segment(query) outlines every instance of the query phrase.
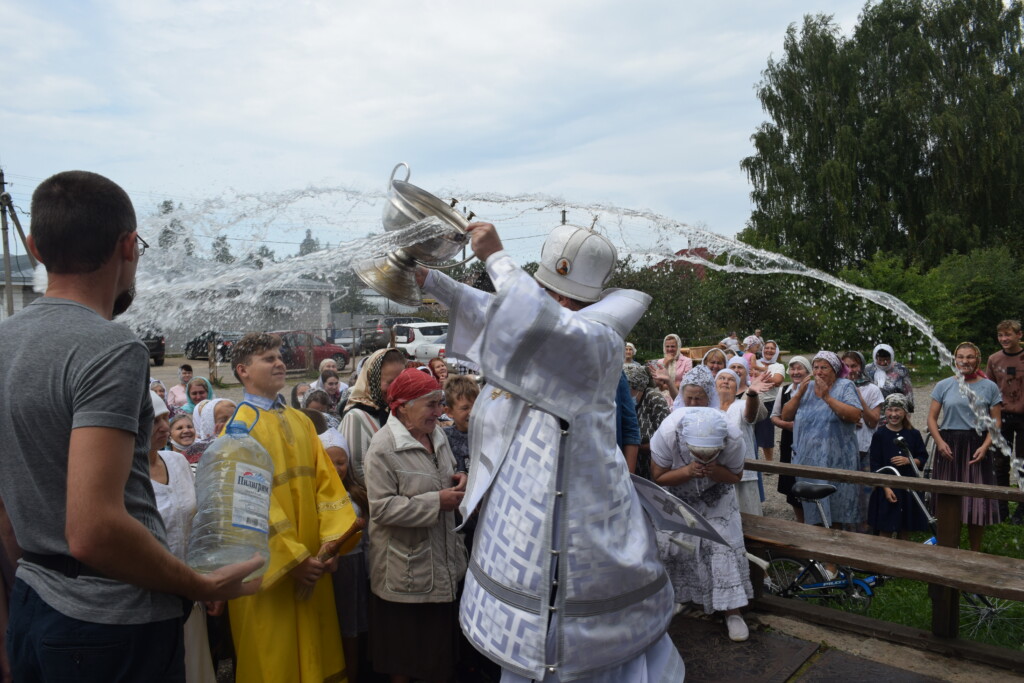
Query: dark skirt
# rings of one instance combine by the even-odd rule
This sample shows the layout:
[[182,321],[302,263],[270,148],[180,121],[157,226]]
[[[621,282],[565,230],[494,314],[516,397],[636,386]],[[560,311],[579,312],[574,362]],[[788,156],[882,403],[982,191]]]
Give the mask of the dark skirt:
[[[785,496],[788,504],[795,507],[801,505],[800,501],[791,494],[792,488],[796,482],[796,477],[788,475],[778,475],[777,491]],[[792,431],[783,429],[780,440],[780,462],[790,464],[792,460]]]
[[347,638],[356,637],[369,630],[368,611],[368,597],[370,593],[370,583],[366,563],[366,555],[361,548],[359,552],[353,552],[339,557],[336,571],[332,576],[335,603],[341,635]]
[[765,407],[770,415],[759,421],[754,424],[754,432],[757,448],[775,448],[775,427],[771,420],[770,414],[774,406],[775,400],[765,403]]
[[371,592],[370,601],[370,650],[373,667],[377,673],[403,675],[430,681],[450,680],[453,676],[457,655],[458,602],[434,603],[400,603],[383,600]]
[[[953,455],[952,461],[936,453],[934,460],[933,479],[958,482],[995,485],[995,480],[991,456],[987,455],[979,462],[973,465],[968,464],[975,451],[980,447],[985,437],[972,430],[940,430],[941,437],[951,448]],[[961,518],[962,523],[983,526],[1000,523],[998,501],[984,498],[962,497]]]
[[901,489],[893,489],[897,499],[897,503],[889,503],[882,488],[874,488],[869,501],[867,515],[868,523],[874,530],[882,532],[917,531],[926,531],[930,529],[925,515],[909,490]]

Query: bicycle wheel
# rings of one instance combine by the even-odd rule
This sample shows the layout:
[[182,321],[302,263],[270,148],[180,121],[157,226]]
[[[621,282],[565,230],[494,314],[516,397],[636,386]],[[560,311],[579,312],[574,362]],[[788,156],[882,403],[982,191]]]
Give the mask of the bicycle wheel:
[[1024,628],[1024,604],[1016,601],[970,593],[961,593],[960,612],[961,634],[973,638],[997,639],[1001,641],[1008,638],[1013,647],[1021,647],[1022,635]]
[[853,577],[847,586],[834,590],[832,596],[839,606],[845,611],[853,612],[861,614],[866,614],[870,606],[873,597],[873,593],[866,583],[861,579]]
[[770,594],[786,598],[823,598],[828,596],[813,588],[805,588],[805,586],[822,583],[824,578],[816,566],[805,561],[787,557],[774,557],[769,561],[769,566],[765,573],[764,590]]

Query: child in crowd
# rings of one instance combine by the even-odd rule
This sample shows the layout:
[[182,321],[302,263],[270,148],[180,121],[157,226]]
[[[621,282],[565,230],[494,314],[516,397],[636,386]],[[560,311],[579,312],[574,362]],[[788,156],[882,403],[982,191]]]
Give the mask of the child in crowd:
[[[285,385],[285,369],[280,338],[264,333],[249,333],[232,348],[232,368],[244,388],[243,400],[258,409],[258,417],[249,434],[267,450],[273,460],[275,480],[281,481],[271,490],[269,560],[258,593],[231,601],[228,609],[237,657],[236,681],[257,681],[346,680],[344,654],[335,646],[342,639],[335,610],[331,610],[334,600],[333,582],[321,580],[334,567],[334,561],[322,562],[317,558],[336,540],[359,526],[348,495],[308,416],[288,406],[280,393]],[[360,535],[355,533],[338,551],[344,555],[358,543]],[[297,599],[297,594],[312,590],[309,599]]]
[[[909,419],[907,398],[902,394],[896,393],[888,395],[883,404],[884,427],[877,430],[872,437],[870,449],[870,467],[872,472],[886,466],[896,467],[901,476],[916,477],[915,472],[905,451],[896,441],[901,436],[919,469],[925,464],[928,455],[920,432],[912,427]],[[868,522],[876,533],[888,535],[896,531],[899,538],[906,539],[910,531],[923,531],[928,529],[927,519],[909,489],[875,488],[869,503]]]
[[445,411],[452,421],[451,425],[443,428],[456,460],[456,472],[469,472],[469,450],[468,437],[469,421],[473,405],[479,394],[479,384],[469,376],[461,375],[454,375],[449,377],[444,390],[446,406]]

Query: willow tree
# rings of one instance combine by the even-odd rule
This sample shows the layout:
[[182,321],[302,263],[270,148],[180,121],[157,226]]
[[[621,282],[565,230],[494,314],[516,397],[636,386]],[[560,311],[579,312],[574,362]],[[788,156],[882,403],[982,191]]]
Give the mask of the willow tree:
[[757,93],[768,118],[752,137],[756,153],[740,162],[753,186],[754,211],[741,237],[750,243],[787,253],[819,267],[833,269],[855,264],[880,250],[932,267],[952,250],[967,251],[974,247],[1006,243],[1018,257],[1024,254],[1017,232],[1024,221],[1024,50],[1021,0],[885,0],[866,6],[853,33],[845,37],[829,15],[806,16],[801,27],[789,26],[780,59],[770,59]]

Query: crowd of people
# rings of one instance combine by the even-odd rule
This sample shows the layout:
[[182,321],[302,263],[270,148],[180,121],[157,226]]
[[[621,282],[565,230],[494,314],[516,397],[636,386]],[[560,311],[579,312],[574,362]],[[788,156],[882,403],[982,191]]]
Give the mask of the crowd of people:
[[[112,319],[131,303],[135,270],[144,250],[126,194],[95,173],[71,172],[44,181],[33,200],[32,247],[51,275],[46,296],[0,326],[2,388],[0,476],[0,566],[11,618],[3,675],[14,680],[135,680],[214,681],[217,662],[231,658],[238,682],[300,680],[451,681],[461,667],[464,680],[682,680],[683,662],[665,632],[673,615],[687,609],[721,613],[731,641],[750,637],[741,612],[753,595],[740,514],[763,514],[764,480],[744,463],[762,458],[831,469],[885,471],[913,477],[929,460],[924,438],[909,422],[915,407],[909,371],[887,343],[874,347],[869,363],[859,351],[823,351],[782,361],[779,341],[733,332],[701,357],[692,359],[679,334],[665,335],[660,356],[644,365],[627,336],[651,299],[638,291],[605,289],[617,256],[611,242],[587,229],[560,225],[545,242],[537,274],[531,277],[506,255],[494,225],[472,224],[472,245],[496,287],[489,295],[421,267],[416,282],[451,311],[449,355],[482,369],[482,376],[450,373],[444,358],[413,364],[393,347],[366,356],[346,384],[332,360],[323,361],[314,382],[288,383],[279,337],[250,332],[234,345],[230,363],[244,393],[240,403],[216,396],[212,384],[182,363],[174,387],[149,379],[146,348]],[[1024,436],[1024,369],[1020,323],[1008,319],[996,330],[1000,348],[981,370],[981,349],[969,342],[955,347],[956,375],[935,384],[926,422],[936,450],[934,478],[1008,486],[1011,460],[996,453],[986,418],[1012,446]],[[196,503],[195,469],[243,405],[258,414],[250,434],[270,452],[274,467],[268,536],[270,554],[260,579],[246,580],[264,562],[260,556],[200,575],[184,563]],[[826,518],[791,495],[795,478],[779,476],[778,486],[799,521],[903,537],[927,527],[925,516],[905,490],[842,484],[823,503]],[[720,538],[698,537],[673,527],[651,529],[630,474],[654,482],[702,516]],[[1009,517],[996,501],[964,497],[962,515],[973,550],[980,550],[984,529]],[[51,392],[18,392],[22,386],[51,387]]]

